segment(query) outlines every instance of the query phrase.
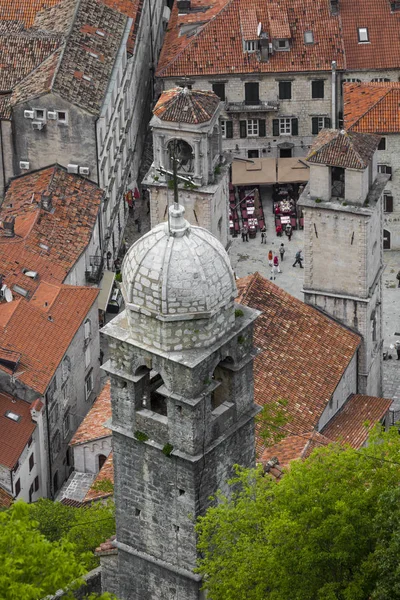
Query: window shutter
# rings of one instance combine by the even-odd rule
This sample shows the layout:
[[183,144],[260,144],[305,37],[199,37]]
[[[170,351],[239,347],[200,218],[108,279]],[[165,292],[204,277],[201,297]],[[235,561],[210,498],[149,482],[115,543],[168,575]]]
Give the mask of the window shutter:
[[225,122],[226,132],[226,138],[231,139],[233,138],[233,122],[231,121],[227,121]]
[[297,118],[293,118],[292,121],[292,134],[293,136],[297,136],[298,134],[298,120]]
[[266,135],[266,120],[264,119],[259,119],[259,137],[265,137]]
[[324,122],[324,127],[326,128],[330,128],[331,126],[331,119],[329,117],[325,117]]
[[318,130],[318,117],[312,117],[312,133],[313,135],[317,135],[319,131]]
[[389,195],[385,195],[385,212],[393,212],[393,196]]
[[279,136],[279,119],[273,119],[273,136]]
[[246,132],[247,127],[246,122],[245,120],[241,120],[240,123],[240,138],[246,138],[247,136],[247,130]]
[[386,169],[386,174],[389,174],[390,176],[390,181],[392,178],[392,168],[391,166],[387,166]]

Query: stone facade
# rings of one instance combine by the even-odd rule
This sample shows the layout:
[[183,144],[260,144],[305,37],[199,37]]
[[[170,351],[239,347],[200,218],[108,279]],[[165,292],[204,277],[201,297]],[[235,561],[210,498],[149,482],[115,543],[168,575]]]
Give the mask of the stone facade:
[[[382,194],[389,177],[377,174],[375,155],[367,169],[356,171],[345,168],[345,198],[331,197],[331,168],[323,165],[311,165],[309,185],[305,189],[299,203],[304,213],[304,247],[305,269],[304,288],[305,300],[362,335],[362,343],[358,353],[358,393],[380,397],[382,388],[382,368],[381,359],[382,337],[382,296],[381,279],[383,258],[382,253]],[[369,188],[364,182],[373,182]]]
[[[181,252],[183,263],[192,252],[198,254],[188,275],[195,280],[210,269],[210,260],[221,283],[204,280],[195,290],[209,308],[198,320],[183,292],[186,272],[177,256],[169,265],[168,252],[161,253],[161,264],[154,266],[155,287],[163,290],[165,301],[174,297],[184,312],[170,313],[162,302],[148,311],[132,303],[132,294],[142,275],[135,266],[148,257],[138,241],[130,250],[122,269],[124,293],[130,317],[123,312],[102,330],[109,340],[110,360],[104,367],[111,377],[112,424],[117,534],[115,545],[118,549],[118,587],[115,591],[115,565],[110,566],[112,572],[107,572],[107,563],[103,563],[103,590],[109,581],[120,600],[154,600],[168,597],[198,600],[203,597],[200,577],[194,573],[197,556],[194,522],[210,505],[210,497],[219,489],[227,491],[226,481],[232,475],[234,463],[253,467],[255,459],[254,417],[258,410],[253,399],[253,322],[259,313],[244,306],[234,313],[233,298],[236,291],[228,259],[221,245],[206,231],[191,227],[182,219],[183,209],[175,206],[170,215],[168,246],[187,240],[188,250]],[[203,333],[213,316],[222,317],[219,334],[210,339]],[[158,320],[166,342],[161,349],[156,346],[158,337],[149,322]],[[148,241],[152,247],[159,242],[163,224],[150,232]],[[170,266],[177,281],[168,288],[169,278],[162,283],[162,274]],[[136,330],[141,318],[148,329],[146,344]],[[182,329],[182,318],[187,329],[199,328],[196,341]],[[169,342],[175,338],[182,341],[179,348],[170,348]],[[224,311],[231,315],[227,320]]]

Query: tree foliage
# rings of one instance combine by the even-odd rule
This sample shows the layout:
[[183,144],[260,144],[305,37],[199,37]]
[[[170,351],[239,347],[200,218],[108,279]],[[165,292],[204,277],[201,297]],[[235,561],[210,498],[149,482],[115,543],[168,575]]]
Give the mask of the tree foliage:
[[371,437],[369,446],[358,451],[336,444],[316,450],[305,462],[295,461],[279,482],[263,474],[262,469],[250,470],[237,469],[237,477],[231,482],[232,494],[230,499],[218,494],[216,503],[198,523],[200,560],[199,571],[204,577],[205,586],[214,600],[367,600],[384,600],[400,598],[400,570],[398,558],[400,549],[400,440],[397,427],[386,433],[378,429]]

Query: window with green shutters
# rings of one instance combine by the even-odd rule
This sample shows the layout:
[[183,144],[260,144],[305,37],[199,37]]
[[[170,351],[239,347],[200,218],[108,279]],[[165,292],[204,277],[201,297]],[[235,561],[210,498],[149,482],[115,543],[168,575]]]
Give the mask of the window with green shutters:
[[298,119],[293,117],[282,117],[278,119],[273,119],[273,136],[287,135],[298,136]]
[[319,116],[315,116],[317,117],[312,117],[311,122],[312,120],[312,133],[313,135],[317,135],[323,128],[329,128],[331,123],[329,117]]

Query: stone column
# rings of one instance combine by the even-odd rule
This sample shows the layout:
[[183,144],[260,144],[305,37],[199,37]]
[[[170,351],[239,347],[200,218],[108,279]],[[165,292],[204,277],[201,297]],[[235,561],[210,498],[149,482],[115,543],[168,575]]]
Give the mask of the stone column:
[[201,179],[202,175],[201,174],[201,163],[200,142],[201,142],[200,138],[196,138],[194,139],[195,149],[195,166],[194,177],[198,179]]
[[160,134],[158,135],[159,139],[159,156],[160,166],[167,169],[167,165],[165,163],[165,136],[164,134]]

